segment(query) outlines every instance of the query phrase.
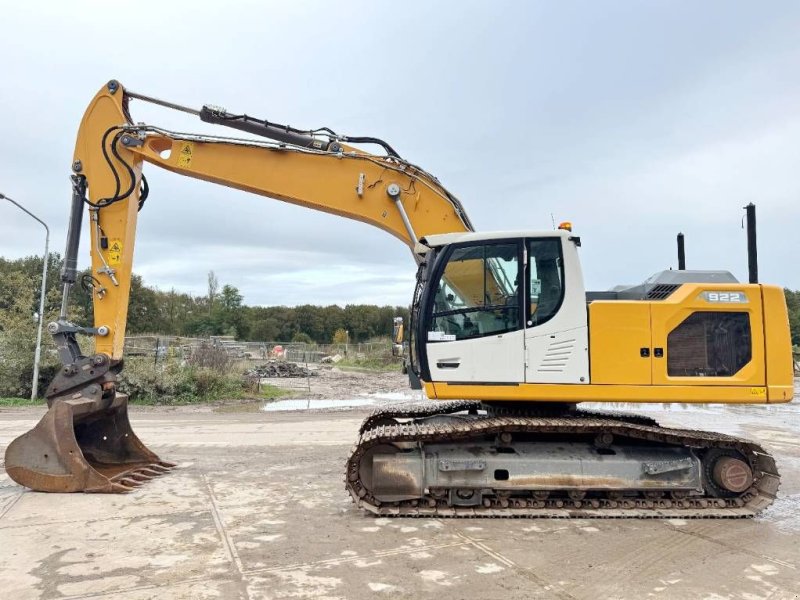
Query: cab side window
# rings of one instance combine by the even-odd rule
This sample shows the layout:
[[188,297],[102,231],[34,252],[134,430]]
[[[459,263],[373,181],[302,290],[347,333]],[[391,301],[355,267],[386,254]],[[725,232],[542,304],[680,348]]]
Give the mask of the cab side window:
[[527,325],[531,327],[540,325],[548,321],[556,314],[562,303],[564,294],[564,272],[560,238],[543,238],[528,240],[528,310]]
[[494,243],[490,244],[456,247],[451,253],[439,280],[433,305],[427,341],[449,341],[473,338],[512,331],[520,328],[520,246],[515,243]]

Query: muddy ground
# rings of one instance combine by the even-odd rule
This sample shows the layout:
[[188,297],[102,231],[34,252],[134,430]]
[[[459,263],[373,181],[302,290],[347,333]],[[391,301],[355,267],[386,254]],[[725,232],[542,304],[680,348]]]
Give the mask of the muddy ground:
[[408,388],[408,377],[399,371],[384,372],[364,370],[342,369],[335,367],[310,365],[309,369],[314,375],[307,378],[264,378],[262,382],[292,390],[297,397],[325,400],[344,400],[367,397],[378,394],[383,395],[389,394],[414,396]]
[[[132,407],[131,414],[135,429],[150,447],[180,466],[129,495],[50,495],[25,491],[0,474],[0,598],[132,599],[217,598],[267,599],[290,598],[435,598],[572,599],[625,598],[797,599],[800,592],[800,404],[778,406],[681,408],[646,407],[642,410],[669,425],[713,429],[760,439],[776,456],[783,478],[777,502],[760,517],[747,520],[519,520],[375,519],[356,510],[344,490],[341,470],[366,409],[239,413],[228,414],[181,409],[162,411]],[[43,410],[27,409],[0,410],[0,449],[36,422]],[[388,380],[365,394],[392,394]]]

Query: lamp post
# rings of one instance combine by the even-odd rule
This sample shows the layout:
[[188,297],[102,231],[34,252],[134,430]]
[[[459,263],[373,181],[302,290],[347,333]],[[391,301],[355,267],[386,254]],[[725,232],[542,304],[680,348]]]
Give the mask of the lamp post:
[[32,213],[17,202],[0,192],[0,199],[7,200],[41,224],[46,229],[46,237],[43,261],[42,280],[39,305],[37,337],[35,350],[33,376],[31,399],[35,400],[38,394],[38,384],[39,366],[41,355],[41,346],[42,330],[44,318],[44,306],[46,291],[46,286],[49,251],[49,229],[46,223]]

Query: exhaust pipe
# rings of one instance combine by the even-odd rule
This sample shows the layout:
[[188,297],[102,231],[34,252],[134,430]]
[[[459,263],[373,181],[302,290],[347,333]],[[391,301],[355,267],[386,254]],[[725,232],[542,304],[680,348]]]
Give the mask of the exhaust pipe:
[[685,252],[684,239],[684,233],[678,233],[677,238],[678,267],[678,270],[686,270]]
[[749,203],[745,208],[746,212],[747,234],[748,267],[749,275],[749,283],[754,284],[758,284],[757,238],[756,240],[756,208],[753,203]]

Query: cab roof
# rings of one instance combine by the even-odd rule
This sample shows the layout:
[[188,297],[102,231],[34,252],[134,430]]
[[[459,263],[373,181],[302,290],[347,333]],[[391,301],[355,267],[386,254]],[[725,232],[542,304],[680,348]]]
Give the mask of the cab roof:
[[553,237],[566,238],[575,237],[572,232],[564,230],[514,230],[510,231],[478,232],[463,232],[443,234],[437,234],[426,236],[419,241],[429,248],[443,246],[456,243],[491,240],[498,239],[523,238],[532,238]]

